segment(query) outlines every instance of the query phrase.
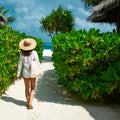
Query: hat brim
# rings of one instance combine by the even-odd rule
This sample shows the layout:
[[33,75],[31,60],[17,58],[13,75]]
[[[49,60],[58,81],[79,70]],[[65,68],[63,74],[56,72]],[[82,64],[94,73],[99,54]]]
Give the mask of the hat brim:
[[[22,40],[21,40],[19,44],[19,49],[26,50],[24,51],[33,50],[36,46],[36,41],[34,39],[30,38],[26,38]],[[25,46],[24,45],[24,41],[29,39],[31,41],[31,45],[27,47]]]

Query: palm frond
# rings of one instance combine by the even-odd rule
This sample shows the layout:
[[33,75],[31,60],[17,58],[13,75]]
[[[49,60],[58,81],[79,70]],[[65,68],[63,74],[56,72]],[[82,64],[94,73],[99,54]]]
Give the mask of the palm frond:
[[15,21],[16,19],[13,17],[9,17],[7,18],[8,22],[12,22],[11,23]]
[[4,7],[0,7],[0,12],[1,14],[4,9]]
[[8,14],[9,10],[5,10],[1,13],[4,15]]

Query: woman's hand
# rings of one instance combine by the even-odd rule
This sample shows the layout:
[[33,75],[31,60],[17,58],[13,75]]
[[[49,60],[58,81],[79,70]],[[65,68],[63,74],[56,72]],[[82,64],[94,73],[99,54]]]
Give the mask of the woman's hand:
[[18,78],[19,79],[23,78],[22,77],[21,74]]

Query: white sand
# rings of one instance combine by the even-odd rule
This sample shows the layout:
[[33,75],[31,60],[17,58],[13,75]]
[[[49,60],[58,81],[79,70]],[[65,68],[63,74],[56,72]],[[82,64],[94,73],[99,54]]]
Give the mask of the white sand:
[[24,85],[23,80],[19,80],[14,83],[6,92],[6,94],[1,97],[0,102],[0,120],[120,120],[120,106],[114,105],[106,105],[106,106],[90,104],[84,103],[74,98],[69,94],[67,92],[63,87],[57,84],[57,76],[55,72],[53,64],[51,61],[52,52],[49,50],[44,50],[44,51],[43,55],[44,59],[41,65],[44,75],[43,77],[38,79],[37,81],[35,97],[33,101],[34,109],[29,111],[26,107],[26,102],[24,94]]

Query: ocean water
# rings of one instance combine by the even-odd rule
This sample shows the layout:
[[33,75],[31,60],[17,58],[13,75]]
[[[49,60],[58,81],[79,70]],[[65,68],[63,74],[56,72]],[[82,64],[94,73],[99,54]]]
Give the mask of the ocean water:
[[44,43],[43,48],[44,49],[52,50],[52,43]]

